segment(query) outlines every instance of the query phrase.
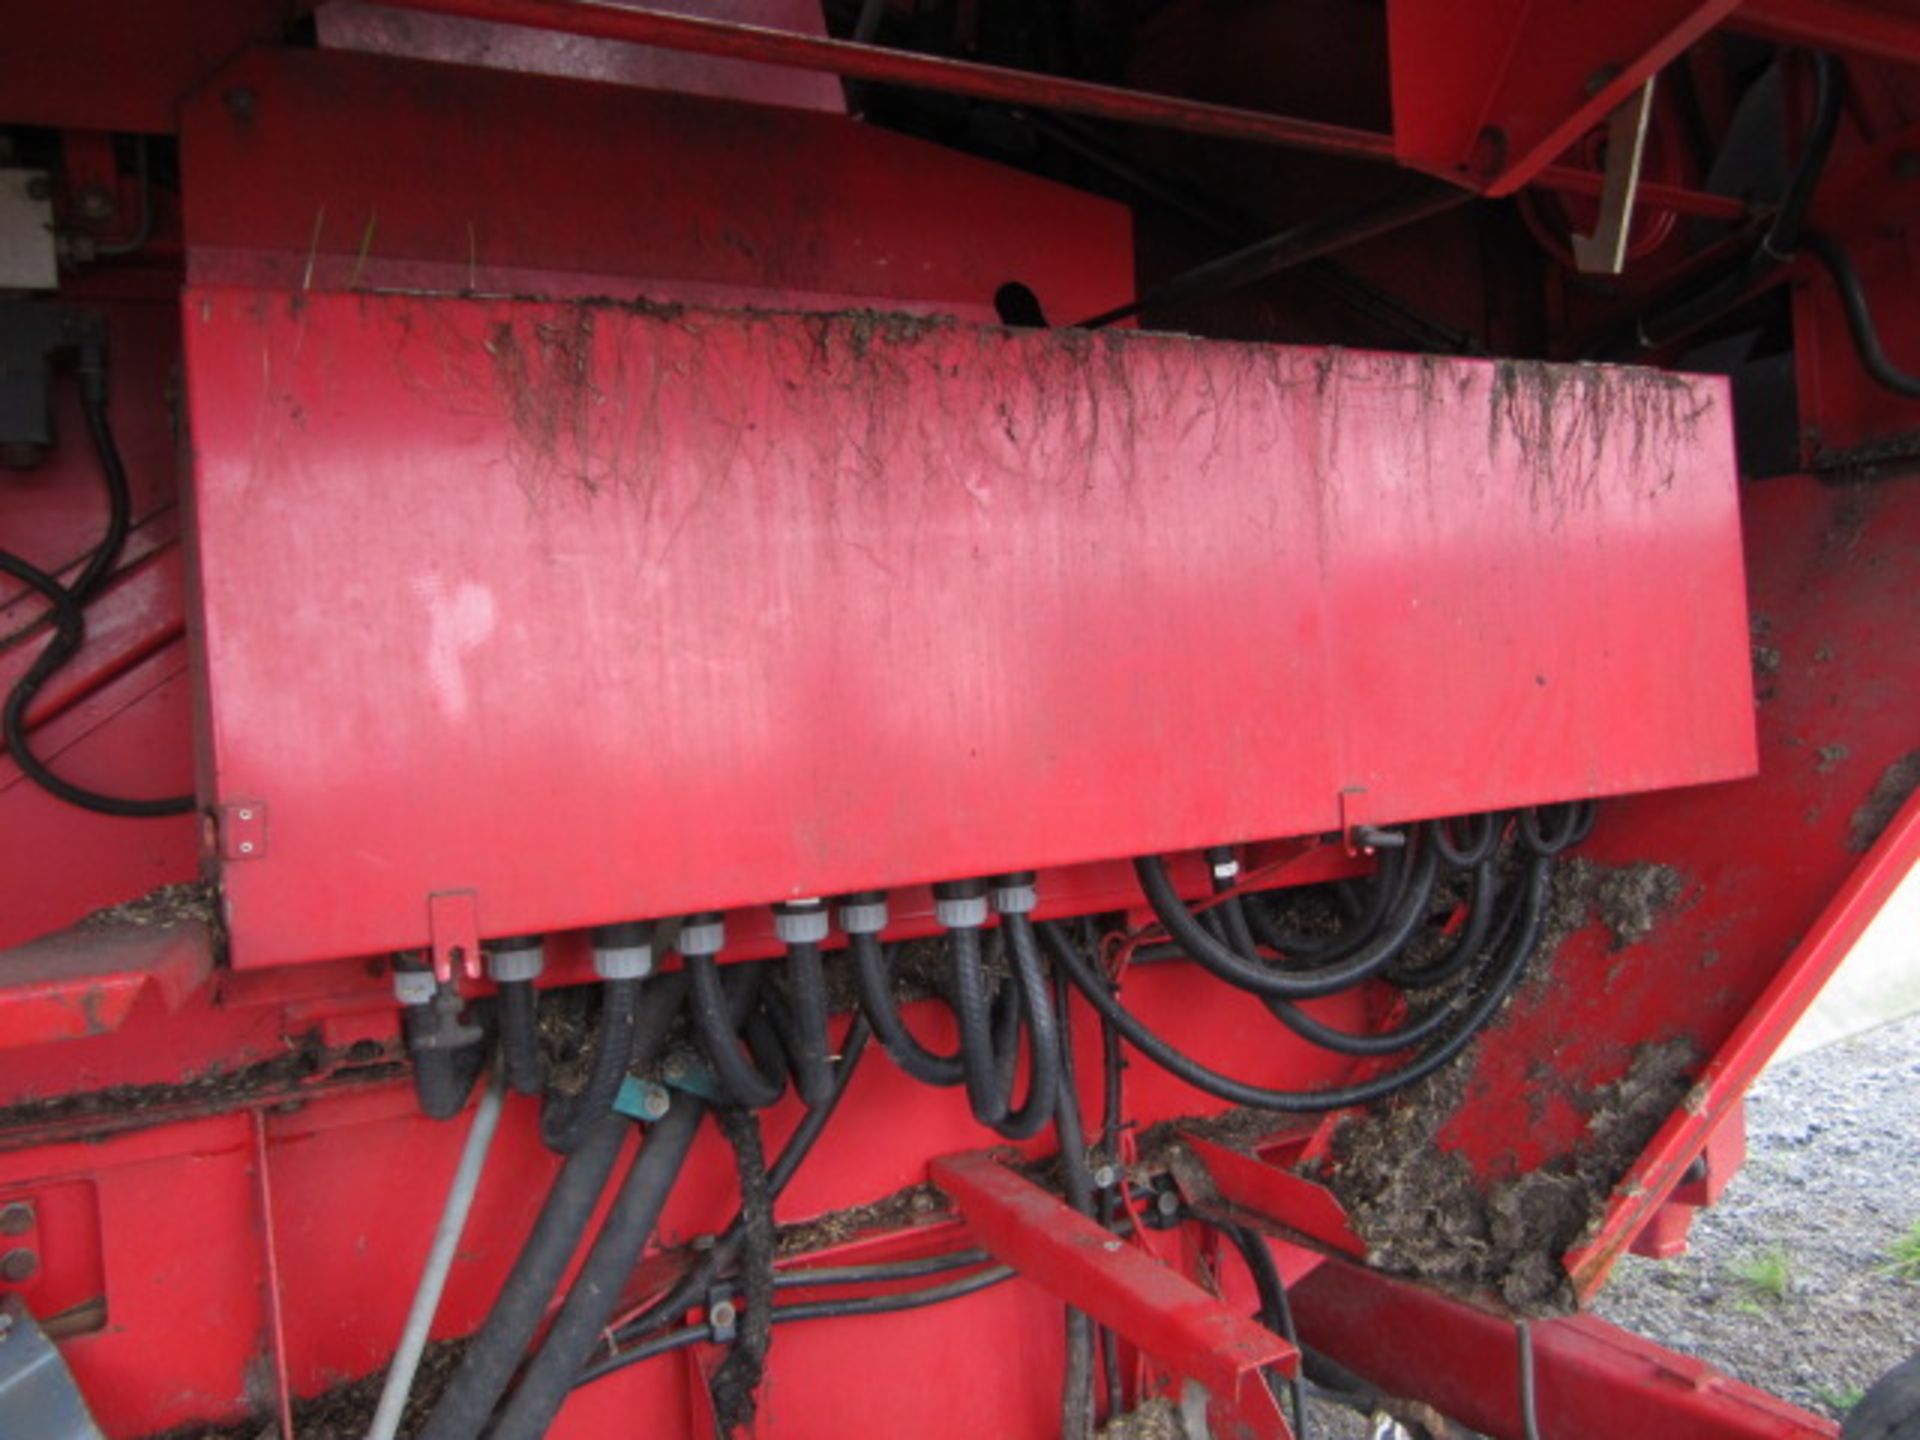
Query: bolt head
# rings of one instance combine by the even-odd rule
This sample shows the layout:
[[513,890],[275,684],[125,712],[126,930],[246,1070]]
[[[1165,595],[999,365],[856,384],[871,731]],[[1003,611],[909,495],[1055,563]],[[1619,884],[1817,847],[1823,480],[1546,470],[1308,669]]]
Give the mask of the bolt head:
[[737,1308],[732,1301],[722,1300],[714,1304],[709,1311],[709,1322],[714,1328],[723,1330],[730,1329],[737,1323]]
[[1156,1207],[1160,1215],[1164,1217],[1171,1217],[1177,1213],[1180,1207],[1180,1200],[1177,1194],[1171,1191],[1163,1191],[1158,1194],[1156,1201]]
[[1095,1169],[1092,1177],[1097,1188],[1102,1189],[1109,1189],[1114,1186],[1119,1178],[1117,1168],[1111,1164],[1103,1164]]

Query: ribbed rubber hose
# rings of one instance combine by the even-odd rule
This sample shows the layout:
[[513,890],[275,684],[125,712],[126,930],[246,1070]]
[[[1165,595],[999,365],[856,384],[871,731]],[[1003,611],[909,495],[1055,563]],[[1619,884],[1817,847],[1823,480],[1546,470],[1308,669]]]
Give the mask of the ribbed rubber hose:
[[537,1027],[537,991],[531,980],[501,982],[497,986],[502,1062],[506,1085],[515,1093],[529,1095],[541,1093],[544,1082],[544,1062]]
[[821,953],[817,943],[797,942],[787,946],[787,971],[793,1007],[793,1035],[787,1039],[795,1086],[803,1102],[810,1107],[821,1104],[833,1089],[834,1075],[828,1024],[829,1009]]
[[1524,903],[1517,933],[1507,953],[1497,963],[1487,991],[1464,1013],[1457,1031],[1395,1072],[1362,1082],[1309,1091],[1283,1091],[1252,1085],[1210,1069],[1162,1040],[1110,994],[1104,978],[1048,925],[1041,930],[1069,977],[1096,1010],[1113,1023],[1131,1045],[1182,1080],[1229,1103],[1289,1112],[1317,1113],[1371,1103],[1432,1074],[1457,1056],[1496,1012],[1521,974],[1536,942],[1547,897],[1549,862],[1534,860],[1523,883]]
[[678,1091],[665,1117],[651,1127],[555,1320],[503,1410],[488,1440],[540,1440],[563,1404],[600,1333],[604,1330],[685,1162],[706,1111],[703,1099]]
[[521,1360],[605,1188],[632,1122],[613,1114],[592,1128],[585,1142],[568,1156],[554,1181],[532,1229],[483,1324],[470,1341],[453,1376],[420,1434],[420,1440],[477,1440]]
[[544,1143],[557,1154],[568,1154],[582,1145],[597,1123],[610,1112],[631,1066],[639,1002],[644,981],[637,979],[610,979],[602,982],[602,1005],[595,1033],[593,1055],[586,1084],[579,1094],[568,1098],[549,1091],[541,1112],[541,1132]]
[[[1002,918],[1002,928],[1013,963],[1012,984],[1017,985],[1028,1059],[1028,1089],[1019,1107],[1007,1109],[994,1129],[1006,1139],[1019,1140],[1030,1138],[1055,1120],[1060,1068],[1060,1032],[1047,975],[1031,920],[1025,914],[1009,914]],[[1011,1044],[997,1061],[1000,1094],[1010,1099],[1017,1054]]]
[[1421,847],[1411,862],[1412,872],[1407,889],[1379,934],[1348,959],[1304,971],[1280,971],[1246,960],[1209,933],[1188,908],[1171,883],[1164,863],[1159,856],[1143,856],[1135,860],[1136,875],[1153,911],[1174,941],[1197,963],[1222,980],[1255,994],[1285,999],[1317,998],[1349,988],[1385,969],[1400,954],[1425,916],[1438,860],[1432,847]]
[[953,1003],[960,1034],[960,1056],[964,1082],[973,1117],[984,1126],[997,1127],[1006,1120],[1010,1098],[996,1063],[991,1004],[981,960],[981,938],[978,928],[954,927],[948,933],[953,986]]
[[962,1084],[964,1077],[960,1052],[945,1056],[924,1046],[909,1030],[895,1003],[891,987],[891,963],[897,947],[885,946],[872,934],[849,935],[849,949],[853,962],[861,1009],[888,1057],[908,1076],[930,1086],[948,1087]]
[[757,1109],[773,1104],[786,1090],[784,1074],[766,1074],[742,1052],[716,960],[710,955],[683,956],[690,987],[691,1014],[699,1043],[714,1072],[714,1078],[735,1104]]

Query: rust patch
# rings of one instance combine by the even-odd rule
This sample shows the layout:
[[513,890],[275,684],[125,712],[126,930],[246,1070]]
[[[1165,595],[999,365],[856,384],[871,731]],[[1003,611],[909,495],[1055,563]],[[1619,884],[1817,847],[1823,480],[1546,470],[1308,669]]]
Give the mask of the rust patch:
[[1849,825],[1849,849],[1855,853],[1864,853],[1876,842],[1920,783],[1920,748],[1908,752],[1888,765],[1869,794],[1852,815]]

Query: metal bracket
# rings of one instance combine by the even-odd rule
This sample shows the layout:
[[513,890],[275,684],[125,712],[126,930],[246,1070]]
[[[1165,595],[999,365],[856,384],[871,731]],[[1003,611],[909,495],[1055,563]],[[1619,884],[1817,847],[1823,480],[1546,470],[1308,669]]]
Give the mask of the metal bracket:
[[1637,189],[1648,131],[1655,80],[1651,78],[1612,113],[1609,121],[1606,163],[1598,218],[1593,235],[1573,234],[1570,243],[1577,267],[1581,273],[1617,275],[1624,269]]
[[473,980],[481,976],[483,963],[477,916],[477,894],[472,889],[433,893],[428,896],[429,921],[432,967],[437,981],[446,983],[452,980],[457,969]]
[[216,837],[219,857],[226,862],[259,859],[265,857],[267,846],[267,810],[263,801],[235,801],[218,806],[216,813]]

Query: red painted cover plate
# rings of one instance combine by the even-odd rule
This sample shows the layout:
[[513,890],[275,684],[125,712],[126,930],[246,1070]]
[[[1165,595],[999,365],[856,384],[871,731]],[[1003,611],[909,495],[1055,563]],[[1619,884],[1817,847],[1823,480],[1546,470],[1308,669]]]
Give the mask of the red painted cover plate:
[[1385,821],[1737,777],[1754,764],[1751,686],[1727,394],[1718,380],[1216,343],[1143,333],[1020,332],[900,319],[200,288],[186,298],[206,782],[219,805],[249,808],[253,849],[224,862],[234,957],[243,966],[422,945],[433,891],[475,890],[482,934],[548,929]]

